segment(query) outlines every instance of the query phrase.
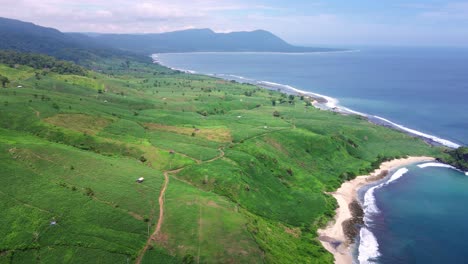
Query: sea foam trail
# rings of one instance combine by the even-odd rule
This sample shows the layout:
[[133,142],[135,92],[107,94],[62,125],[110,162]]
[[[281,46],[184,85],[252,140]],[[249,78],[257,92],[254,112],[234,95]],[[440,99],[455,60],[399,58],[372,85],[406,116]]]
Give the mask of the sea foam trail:
[[[369,117],[369,115],[364,113],[353,110],[343,106],[339,105],[339,100],[335,98],[320,94],[306,91],[298,89],[289,85],[286,85],[273,82],[265,81],[258,81],[255,83],[261,85],[273,88],[277,88],[288,91],[311,96],[316,97],[322,98],[326,100],[325,107],[329,110],[331,109],[343,112],[343,113],[359,115],[365,117]],[[445,139],[440,138],[433,135],[428,134],[400,125],[382,117],[376,116],[372,116],[375,118],[386,123],[390,124],[394,127],[398,128],[411,134],[426,138],[450,148],[459,148],[460,145]],[[238,78],[240,76],[235,76]]]
[[379,247],[379,245],[376,238],[372,232],[370,231],[365,227],[364,227],[360,229],[360,243],[358,248],[359,252],[358,260],[360,264],[376,263],[375,262],[374,260],[380,256]]
[[390,120],[377,116],[373,116],[376,118],[383,121],[388,123],[398,128],[408,132],[415,135],[430,139],[443,145],[451,148],[455,148],[455,149],[460,147],[460,145],[450,141],[431,135],[412,129],[406,127],[392,122]]
[[[338,99],[317,93],[310,92],[298,89],[289,85],[287,85],[266,81],[258,81],[240,76],[227,74],[206,74],[210,76],[219,77],[229,80],[233,78],[252,84],[256,84],[268,88],[278,88],[285,91],[295,92],[296,93],[326,99],[324,104],[326,111],[331,109],[343,113],[359,115],[365,117],[371,117],[370,115],[341,106]],[[372,117],[389,124],[396,128],[400,129],[409,133],[415,135],[428,139],[448,147],[451,148],[460,148],[459,144],[428,134],[406,127],[379,116],[372,116]],[[186,73],[197,74],[196,71],[174,68],[167,66],[166,67]],[[157,54],[152,55],[153,62],[163,65]],[[358,50],[354,51],[339,51],[342,52],[358,52]],[[210,52],[202,52],[206,54]],[[221,52],[213,52],[217,54]],[[317,106],[321,109],[323,107]],[[465,175],[468,175],[467,171]]]
[[373,260],[380,256],[379,245],[376,238],[372,232],[368,228],[372,222],[371,216],[377,214],[379,210],[376,203],[375,194],[375,190],[383,187],[401,178],[404,174],[408,172],[408,168],[400,168],[387,179],[386,181],[379,184],[368,189],[364,195],[363,207],[364,213],[364,217],[365,227],[362,227],[360,231],[360,243],[358,248],[359,252],[358,259],[360,264],[375,263]]
[[333,108],[338,107],[339,101],[335,98],[316,93],[314,93],[298,89],[289,85],[286,85],[273,82],[265,81],[258,81],[257,83],[261,85],[265,85],[269,87],[276,88],[280,88],[280,89],[306,95],[318,97],[325,99],[327,101],[325,104],[328,108],[332,109]]
[[387,181],[381,183],[368,189],[364,195],[363,209],[365,214],[364,220],[365,220],[366,225],[370,224],[371,223],[371,219],[370,217],[374,214],[378,213],[379,211],[378,207],[377,207],[374,193],[377,189],[381,188],[397,180],[401,177],[406,173],[408,172],[408,168],[401,168],[389,177]]
[[460,172],[466,174],[464,175],[468,176],[468,172],[465,172],[456,168],[453,166],[446,164],[434,162],[427,162],[429,163],[425,163],[417,165],[419,168],[436,167],[449,168]]

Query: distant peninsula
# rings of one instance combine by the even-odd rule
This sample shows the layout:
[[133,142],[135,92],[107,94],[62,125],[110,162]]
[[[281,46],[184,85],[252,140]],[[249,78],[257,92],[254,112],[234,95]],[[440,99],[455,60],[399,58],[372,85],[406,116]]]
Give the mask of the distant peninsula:
[[100,43],[106,44],[118,49],[128,51],[150,54],[151,53],[195,52],[286,52],[290,53],[319,52],[339,51],[343,49],[339,49],[316,47],[302,47],[292,45],[270,32],[263,30],[248,31],[243,32],[217,33],[209,29],[192,29],[180,31],[154,34],[100,34],[92,33],[87,35],[93,38]]
[[53,28],[42,27],[29,22],[0,17],[0,34],[2,38],[0,49],[40,53],[83,64],[87,64],[99,57],[107,57],[124,56],[131,60],[138,59],[134,56],[147,56],[154,53],[197,52],[281,52],[294,53],[343,51],[346,49],[339,49],[319,47],[302,47],[292,45],[270,32],[263,30],[258,30],[246,32],[217,33],[210,29],[193,29],[163,33],[147,34],[119,34],[97,33],[65,33]]

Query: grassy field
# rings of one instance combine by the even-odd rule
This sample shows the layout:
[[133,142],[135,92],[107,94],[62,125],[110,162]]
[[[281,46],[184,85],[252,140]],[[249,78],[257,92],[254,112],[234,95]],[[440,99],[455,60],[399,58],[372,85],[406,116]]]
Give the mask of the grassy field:
[[[316,230],[333,217],[336,201],[324,192],[335,190],[343,181],[368,172],[382,159],[414,155],[443,156],[442,149],[429,146],[420,140],[386,128],[374,125],[357,116],[345,116],[307,106],[305,101],[296,96],[292,103],[279,103],[286,95],[253,86],[196,75],[188,75],[158,66],[132,62],[128,68],[116,61],[100,61],[95,64],[105,71],[88,72],[87,76],[62,75],[21,66],[16,68],[0,65],[0,74],[9,78],[11,83],[0,91],[0,207],[0,263],[211,263],[333,263],[333,258],[317,241]],[[152,236],[160,219],[159,197],[165,182],[164,173],[168,176],[167,189],[162,195],[164,212],[160,232]],[[146,178],[142,184],[135,183],[140,176]]]

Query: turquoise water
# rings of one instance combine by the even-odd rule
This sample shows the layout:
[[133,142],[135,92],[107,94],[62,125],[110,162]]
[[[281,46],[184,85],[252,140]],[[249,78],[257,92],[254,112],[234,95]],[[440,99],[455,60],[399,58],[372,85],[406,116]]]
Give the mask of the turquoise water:
[[[167,66],[233,79],[253,81],[266,81],[292,86],[298,89],[326,95],[338,99],[340,105],[374,116],[382,117],[409,128],[461,145],[468,145],[468,49],[416,48],[372,48],[357,52],[309,54],[233,53],[159,54],[158,59]],[[464,206],[468,198],[468,177],[463,173],[449,168],[409,166],[397,171],[384,181],[361,191],[362,201],[366,214],[366,226],[362,228],[357,249],[356,262],[389,264],[410,263],[467,263],[468,249],[468,206]]]
[[[420,168],[414,165],[407,167],[408,171],[400,178],[374,191],[374,199],[367,204],[378,208],[377,213],[367,213],[366,226],[377,239],[376,244],[372,243],[372,238],[363,237],[368,240],[366,248],[360,248],[361,263],[401,264],[412,263],[436,264],[441,263],[467,263],[467,249],[468,243],[465,239],[468,235],[468,207],[464,205],[468,199],[468,178],[464,173],[451,169],[434,167]],[[377,256],[375,263],[369,256]],[[367,190],[361,190],[361,197],[364,201],[363,193]]]

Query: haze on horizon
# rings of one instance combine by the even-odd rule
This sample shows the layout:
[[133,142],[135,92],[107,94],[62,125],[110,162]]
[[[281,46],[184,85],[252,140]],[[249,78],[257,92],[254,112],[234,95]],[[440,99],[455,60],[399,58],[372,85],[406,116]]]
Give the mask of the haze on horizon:
[[468,1],[446,0],[416,0],[410,1],[396,0],[384,4],[379,1],[365,0],[359,1],[343,1],[333,0],[329,1],[299,0],[288,1],[272,0],[194,0],[190,1],[178,0],[140,1],[116,0],[112,1],[98,0],[20,0],[16,1],[1,0],[0,16],[31,22],[40,25],[56,28],[65,32],[134,33],[156,33],[195,28],[210,28],[217,32],[242,31],[260,29],[268,30],[293,44],[312,45],[404,45],[457,46],[468,45]]

